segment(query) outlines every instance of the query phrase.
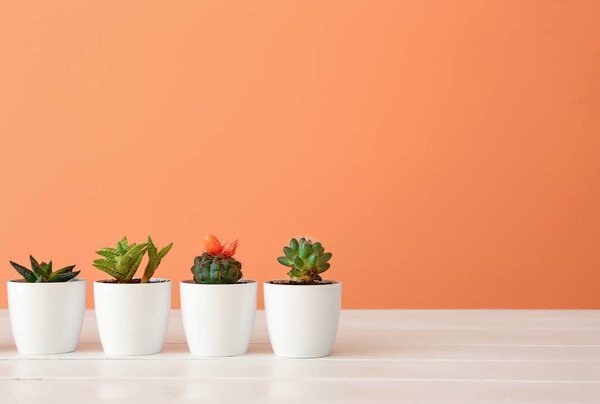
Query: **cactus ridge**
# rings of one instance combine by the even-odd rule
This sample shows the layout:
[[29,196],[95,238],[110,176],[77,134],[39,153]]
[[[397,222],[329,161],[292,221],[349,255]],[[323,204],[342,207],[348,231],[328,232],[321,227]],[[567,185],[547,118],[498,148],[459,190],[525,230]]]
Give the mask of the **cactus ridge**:
[[242,264],[233,257],[225,257],[220,254],[214,255],[205,252],[194,259],[194,264],[191,269],[195,283],[206,284],[229,284],[237,282],[242,276]]
[[283,247],[284,256],[278,258],[278,262],[283,265],[292,269],[287,273],[292,283],[307,284],[322,280],[320,274],[329,269],[330,265],[328,262],[332,257],[332,253],[326,251],[320,242],[313,242],[303,236],[299,241],[295,238],[291,239],[289,247],[287,246]]

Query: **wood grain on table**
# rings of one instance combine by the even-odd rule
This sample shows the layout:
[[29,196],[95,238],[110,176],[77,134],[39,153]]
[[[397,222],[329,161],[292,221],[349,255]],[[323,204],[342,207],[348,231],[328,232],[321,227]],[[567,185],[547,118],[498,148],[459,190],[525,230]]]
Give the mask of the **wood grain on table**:
[[148,403],[212,402],[269,403],[537,403],[600,403],[600,311],[592,310],[343,310],[333,356],[317,359],[288,359],[273,356],[267,335],[264,312],[258,311],[252,341],[247,355],[224,358],[205,358],[193,356],[188,352],[179,310],[172,310],[167,339],[162,354],[136,357],[108,357],[103,354],[99,341],[93,311],[87,311],[78,350],[72,353],[47,356],[22,355],[17,353],[10,332],[8,310],[0,310],[0,403],[97,403],[101,402]]

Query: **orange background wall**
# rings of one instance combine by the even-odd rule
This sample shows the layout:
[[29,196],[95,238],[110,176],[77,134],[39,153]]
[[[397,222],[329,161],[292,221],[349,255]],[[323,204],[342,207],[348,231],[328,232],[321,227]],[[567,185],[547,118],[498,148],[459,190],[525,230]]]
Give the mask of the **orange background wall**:
[[[278,1],[16,1],[0,0],[0,133],[2,138],[0,233],[1,282],[16,277],[7,260],[26,263],[29,252],[60,265],[75,263],[89,281],[106,276],[91,266],[97,248],[113,244],[124,235],[142,242],[149,233],[159,245],[176,242],[157,274],[176,280],[186,279],[194,256],[202,253],[202,237],[210,231],[225,239],[238,237],[245,276],[259,280],[281,277],[285,271],[275,260],[291,235],[317,235],[334,254],[328,277],[344,281],[344,308],[600,308],[600,2],[592,1]],[[6,307],[5,286],[0,287],[0,307]],[[178,306],[177,286],[172,304]]]

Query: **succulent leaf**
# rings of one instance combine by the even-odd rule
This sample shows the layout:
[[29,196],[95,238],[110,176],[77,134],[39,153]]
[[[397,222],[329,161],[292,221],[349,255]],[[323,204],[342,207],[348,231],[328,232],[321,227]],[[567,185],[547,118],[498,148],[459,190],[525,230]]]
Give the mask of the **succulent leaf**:
[[285,257],[278,257],[278,262],[285,266],[290,267],[294,266],[293,265],[292,261],[289,258]]
[[162,259],[170,250],[173,244],[172,242],[167,246],[160,250],[160,253],[148,235],[147,249],[148,257],[148,262],[141,280],[141,283],[148,283],[151,278],[160,264]]
[[290,247],[292,250],[296,252],[298,250],[299,244],[296,238],[292,238],[290,242]]
[[168,253],[172,247],[173,246],[173,242],[170,243],[170,244],[160,250],[158,254],[159,258],[160,259],[164,258]]
[[53,273],[53,277],[54,276],[66,273],[71,273],[75,266],[76,265],[71,265],[73,266],[68,266],[58,270]]
[[127,238],[123,236],[122,240],[119,241],[116,246],[116,251],[117,255],[122,255],[126,253],[127,251]]
[[316,265],[320,265],[324,264],[331,259],[332,255],[332,253],[326,253],[319,256],[316,262]]
[[42,271],[45,277],[48,278],[49,278],[51,273],[52,273],[52,261],[48,261],[50,262],[46,265],[41,264]]
[[37,276],[30,270],[12,261],[10,261],[10,263],[17,272],[28,282],[35,282],[37,278]]
[[70,280],[76,277],[80,272],[81,271],[77,271],[75,272],[69,272],[56,275],[53,275],[49,280],[49,282],[65,282]]
[[306,260],[306,265],[308,268],[312,268],[316,265],[317,261],[317,255],[318,254],[314,253],[310,255],[309,255]]
[[317,243],[314,243],[311,249],[311,253],[320,253],[321,245],[321,243],[319,242],[315,242]]
[[113,248],[103,248],[98,251],[96,251],[96,254],[98,254],[107,258],[112,258],[116,256],[116,250]]
[[42,276],[42,271],[39,264],[35,258],[31,255],[30,254],[31,269],[34,274],[38,277]]
[[295,254],[294,250],[292,248],[285,246],[283,247],[283,251],[286,257],[291,260],[294,258]]
[[300,275],[301,273],[301,271],[296,269],[291,269],[287,274],[291,277],[296,277]]
[[325,272],[328,268],[329,270],[330,264],[328,263],[321,265],[317,267],[318,273],[320,273]]
[[298,256],[303,259],[307,257],[310,253],[311,249],[311,245],[308,243],[303,239],[299,242]]

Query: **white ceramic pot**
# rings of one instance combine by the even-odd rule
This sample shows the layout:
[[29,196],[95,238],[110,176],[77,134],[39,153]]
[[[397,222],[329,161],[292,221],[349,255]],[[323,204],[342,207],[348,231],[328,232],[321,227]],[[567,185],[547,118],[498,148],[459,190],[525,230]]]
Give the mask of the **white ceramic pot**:
[[335,341],[341,305],[341,299],[342,283],[337,281],[325,281],[330,284],[308,285],[298,285],[276,284],[269,281],[264,283],[264,300],[268,331],[272,347],[276,355],[297,358],[309,358],[326,356],[330,354]]
[[104,281],[94,281],[94,295],[96,319],[101,342],[105,353],[109,355],[139,355],[154,354],[161,351],[166,334],[171,305],[172,282],[169,280],[152,278],[149,283],[139,283],[121,284]]
[[180,290],[181,308],[184,328],[187,342],[191,353],[204,356],[232,356],[247,353],[253,327],[256,308],[257,294],[257,282],[252,280],[243,280],[239,283],[229,284],[195,284],[192,280],[180,282]]
[[85,309],[86,291],[86,279],[76,278],[66,282],[29,283],[22,280],[12,280],[7,282],[8,305],[12,332],[18,351],[27,354],[52,354],[70,352],[75,351],[80,334]]

